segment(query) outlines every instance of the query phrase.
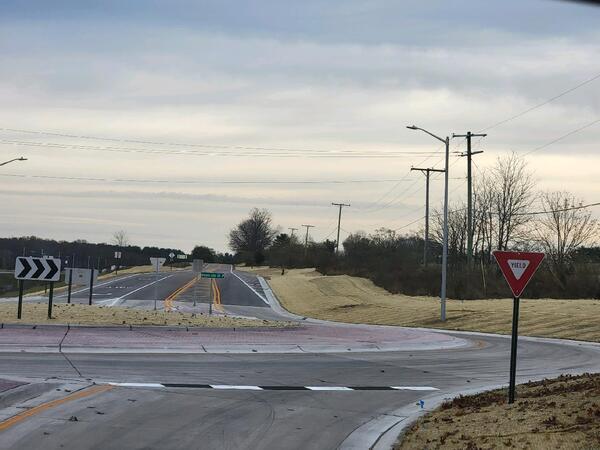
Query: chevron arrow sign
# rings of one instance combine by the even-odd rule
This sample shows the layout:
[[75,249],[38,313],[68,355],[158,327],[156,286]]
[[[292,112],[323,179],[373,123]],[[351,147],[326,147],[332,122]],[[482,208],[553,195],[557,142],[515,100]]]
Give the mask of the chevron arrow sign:
[[15,264],[15,270],[14,275],[16,279],[27,280],[53,281],[57,281],[60,279],[61,271],[61,260],[56,258],[23,257],[17,257]]

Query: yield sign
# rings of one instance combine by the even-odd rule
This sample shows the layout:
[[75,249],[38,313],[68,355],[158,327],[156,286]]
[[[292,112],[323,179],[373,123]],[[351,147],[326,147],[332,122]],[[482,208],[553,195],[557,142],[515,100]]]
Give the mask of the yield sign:
[[501,270],[515,297],[520,297],[523,291],[542,261],[545,257],[545,253],[531,252],[495,251],[494,250],[493,254]]

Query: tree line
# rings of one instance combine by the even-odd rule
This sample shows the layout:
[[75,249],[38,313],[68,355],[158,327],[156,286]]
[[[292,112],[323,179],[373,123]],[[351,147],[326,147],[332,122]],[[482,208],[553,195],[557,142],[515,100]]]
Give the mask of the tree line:
[[[467,206],[463,203],[454,203],[449,207],[448,226],[449,263],[448,294],[453,299],[508,297],[509,291],[491,254],[495,250],[544,251],[547,257],[527,289],[527,295],[531,297],[576,298],[600,298],[600,249],[596,244],[599,230],[598,223],[582,200],[567,191],[537,192],[535,180],[524,159],[512,154],[497,159],[492,167],[479,173],[474,185],[472,255],[467,258]],[[384,227],[370,234],[354,232],[342,243],[343,251],[335,255],[335,241],[301,243],[296,236],[282,233],[274,226],[270,212],[254,208],[248,217],[231,230],[228,235],[234,261],[254,265],[267,264],[280,267],[314,267],[326,274],[348,274],[366,277],[390,291],[416,295],[439,296],[443,226],[443,217],[439,208],[433,211],[428,259],[433,263],[424,266],[424,240],[422,231],[404,236]]]

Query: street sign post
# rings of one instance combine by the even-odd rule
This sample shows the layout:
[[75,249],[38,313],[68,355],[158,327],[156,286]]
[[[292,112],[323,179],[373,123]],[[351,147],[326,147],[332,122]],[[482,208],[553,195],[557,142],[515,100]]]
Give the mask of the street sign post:
[[493,254],[513,294],[513,315],[511,345],[510,370],[508,403],[513,403],[515,398],[517,353],[518,331],[519,307],[521,294],[545,257],[545,253],[531,252],[494,251]]
[[51,318],[53,297],[54,282],[60,280],[61,270],[61,259],[50,257],[27,257],[23,256],[17,258],[15,262],[15,267],[14,276],[19,282],[19,298],[18,303],[17,318],[21,320],[22,310],[22,301],[24,286],[24,280],[34,280],[50,282],[50,288],[48,302],[48,318]]
[[[122,252],[120,251],[115,251],[114,254],[114,259],[116,260],[120,260],[122,256]],[[115,275],[118,275],[118,271],[120,263],[120,261],[115,261]]]
[[224,273],[203,272],[201,272],[201,273],[201,278],[218,279],[224,278]]
[[71,303],[71,295],[72,285],[89,285],[89,297],[88,304],[92,305],[93,287],[94,283],[97,281],[99,270],[95,269],[81,268],[65,268],[65,281],[68,285],[67,303]]
[[97,282],[99,272],[97,269],[77,268],[66,268],[65,271],[65,282],[68,283],[70,282],[74,285],[85,285],[89,284],[92,276],[93,276],[95,282]]
[[60,274],[61,260],[57,258],[22,257],[17,257],[15,264],[15,270],[14,274],[16,279],[23,280],[34,280],[54,282],[60,280]]
[[158,295],[157,290],[158,278],[160,270],[160,268],[164,263],[166,260],[166,258],[160,257],[152,257],[151,256],[150,261],[155,270],[155,274],[154,291],[155,296],[154,303],[154,310],[157,310],[157,305]]
[[192,263],[192,272],[198,274],[202,272],[203,264],[203,260],[201,259],[194,259]]

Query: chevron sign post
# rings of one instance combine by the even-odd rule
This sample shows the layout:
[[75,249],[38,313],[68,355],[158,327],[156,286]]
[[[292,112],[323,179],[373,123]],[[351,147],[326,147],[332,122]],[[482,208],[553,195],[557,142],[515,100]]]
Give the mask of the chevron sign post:
[[50,282],[48,310],[48,318],[51,318],[53,296],[54,282],[60,280],[61,270],[61,260],[56,258],[23,257],[16,258],[14,277],[19,280],[19,296],[17,318],[21,320],[22,310],[22,301],[24,286],[24,280],[33,280]]
[[17,257],[15,264],[15,278],[21,280],[57,281],[60,279],[61,271],[61,260],[54,258],[22,257]]

